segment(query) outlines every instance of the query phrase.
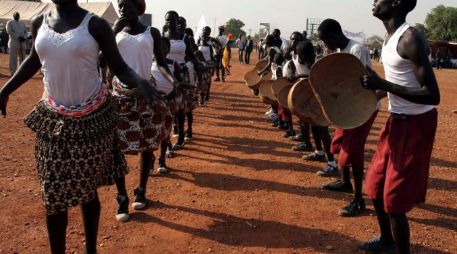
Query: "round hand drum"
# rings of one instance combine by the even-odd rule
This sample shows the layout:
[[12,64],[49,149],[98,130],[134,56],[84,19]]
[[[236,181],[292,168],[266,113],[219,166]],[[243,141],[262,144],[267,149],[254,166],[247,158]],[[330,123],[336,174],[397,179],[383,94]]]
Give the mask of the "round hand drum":
[[291,90],[292,86],[293,85],[289,83],[289,85],[284,87],[280,90],[278,95],[277,98],[278,104],[285,108],[289,109],[288,100],[289,94]]
[[256,69],[254,69],[248,72],[244,75],[244,80],[247,86],[251,88],[252,87],[258,82],[260,78],[257,73]]
[[259,70],[261,70],[265,68],[266,65],[267,67],[268,61],[269,60],[260,60],[256,65],[254,69]]
[[326,117],[331,123],[340,128],[346,129],[350,129],[358,127],[365,123],[372,115],[376,109],[377,101],[375,92],[362,88],[360,79],[366,72],[365,68],[357,57],[351,54],[343,53],[337,53],[328,55],[317,62],[312,68],[310,74],[310,83],[313,90],[322,107],[324,113]]
[[278,97],[280,90],[287,86],[292,86],[291,82],[286,78],[279,78],[273,82],[272,87],[272,92],[274,96],[275,99],[278,100]]
[[289,110],[301,120],[306,123],[318,126],[328,126],[329,124],[322,111],[321,106],[314,93],[309,83],[308,79],[302,79],[296,83],[292,87],[289,93],[288,100],[288,106]]
[[[268,63],[268,61],[266,60],[262,60],[257,63],[255,68],[244,75],[244,79],[247,86],[252,89],[258,89],[260,85],[259,82],[262,78],[263,77],[258,76],[257,71],[258,70],[262,70]],[[270,75],[268,79],[272,79]],[[268,74],[269,73],[265,74],[268,75]]]
[[272,92],[271,86],[272,87],[274,81],[273,80],[269,80],[262,83],[259,88],[259,96],[262,102],[266,103],[267,104],[276,104],[276,100]]

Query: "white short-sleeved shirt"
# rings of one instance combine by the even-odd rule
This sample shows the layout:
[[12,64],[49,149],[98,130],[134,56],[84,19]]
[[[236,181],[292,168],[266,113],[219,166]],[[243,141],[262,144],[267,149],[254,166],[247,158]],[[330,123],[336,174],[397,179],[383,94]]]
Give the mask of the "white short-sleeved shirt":
[[360,59],[361,63],[371,68],[371,65],[372,67],[370,53],[368,48],[362,44],[356,41],[351,39],[345,48],[340,50],[340,52],[352,54],[353,55]]
[[[370,52],[368,48],[362,44],[354,40],[350,39],[350,41],[349,42],[345,48],[340,50],[340,52],[347,53],[351,54],[355,56],[361,61],[364,66],[372,67]],[[379,100],[377,104],[378,111],[381,107],[381,103]]]

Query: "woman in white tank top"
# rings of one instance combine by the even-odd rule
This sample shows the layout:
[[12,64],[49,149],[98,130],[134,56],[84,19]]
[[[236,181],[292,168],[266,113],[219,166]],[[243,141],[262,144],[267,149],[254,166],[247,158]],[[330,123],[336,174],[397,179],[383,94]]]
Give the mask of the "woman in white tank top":
[[202,29],[202,36],[200,40],[199,39],[200,44],[198,48],[202,58],[201,61],[205,62],[206,70],[202,76],[202,83],[200,89],[201,90],[200,97],[200,105],[204,105],[208,101],[210,97],[210,92],[212,80],[212,76],[215,70],[215,63],[216,61],[214,57],[214,47],[210,44],[211,36],[210,38],[211,33],[211,29],[207,26]]
[[[140,165],[140,183],[134,191],[134,200],[132,207],[136,210],[144,209],[147,205],[146,196],[146,191],[149,174],[152,174],[155,158],[153,153],[163,141],[170,131],[166,126],[171,126],[171,122],[167,123],[171,118],[168,104],[163,101],[155,101],[151,104],[146,103],[142,98],[137,95],[135,89],[130,89],[115,77],[113,81],[113,95],[119,105],[118,131],[120,139],[121,149],[123,153],[132,155],[141,154]],[[167,66],[162,52],[160,32],[154,28],[145,26],[137,18],[145,12],[145,0],[119,0],[118,3],[121,16],[116,22],[114,29],[117,44],[121,55],[128,65],[141,76],[150,81],[152,86],[157,87],[156,82],[152,75],[151,70],[154,60],[161,74],[172,84],[177,83]],[[126,222],[129,218],[128,209],[129,201],[125,183],[125,177],[120,177],[116,182],[118,193],[117,199],[119,206],[116,216],[117,221]],[[159,158],[159,168],[165,173],[165,158]]]
[[[173,150],[180,150],[184,146],[185,136],[184,126],[186,114],[189,110],[188,105],[188,101],[192,96],[192,92],[190,86],[190,82],[188,66],[186,66],[186,60],[192,62],[197,71],[202,70],[201,65],[194,55],[192,43],[189,37],[178,30],[179,15],[174,11],[168,11],[165,16],[165,26],[166,30],[164,31],[163,36],[169,39],[171,45],[170,52],[167,56],[168,59],[175,61],[179,64],[180,68],[179,72],[181,77],[180,78],[188,85],[186,90],[184,85],[180,91],[184,98],[180,106],[178,104],[178,111],[176,115],[176,125],[175,132],[178,136],[177,143],[173,146]],[[189,121],[192,122],[192,114],[188,114]],[[187,135],[192,135],[192,133],[188,131]]]
[[[191,59],[191,57],[186,57],[186,64],[188,71],[190,88],[186,94],[185,100],[186,102],[186,108],[187,128],[185,137],[185,141],[191,141],[193,133],[192,129],[193,123],[193,112],[197,106],[198,96],[198,92],[200,84],[199,80],[201,76],[204,71],[203,63],[199,61],[196,55],[198,48],[195,42],[193,29],[187,27],[187,22],[184,17],[180,16],[178,24],[178,31],[182,32],[185,36],[190,42],[191,47],[194,60]],[[200,70],[196,71],[198,67]]]
[[43,98],[31,113],[25,118],[25,122],[36,134],[36,146],[37,174],[40,181],[43,200],[47,214],[46,220],[51,249],[51,253],[65,253],[66,228],[68,223],[68,207],[81,205],[85,232],[85,245],[86,253],[96,253],[98,226],[100,214],[100,203],[97,193],[97,186],[113,184],[115,179],[126,174],[127,169],[123,155],[119,148],[116,126],[116,115],[112,99],[101,84],[101,80],[97,73],[97,61],[100,50],[119,79],[130,87],[137,87],[139,93],[149,100],[160,98],[156,91],[142,78],[126,65],[117,49],[113,33],[106,21],[86,11],[78,6],[77,0],[55,1],[56,8],[50,12],[36,18],[32,21],[32,32],[35,42],[31,53],[16,74],[5,84],[0,93],[0,110],[4,115],[8,96],[22,85],[41,68],[44,75],[45,92]]

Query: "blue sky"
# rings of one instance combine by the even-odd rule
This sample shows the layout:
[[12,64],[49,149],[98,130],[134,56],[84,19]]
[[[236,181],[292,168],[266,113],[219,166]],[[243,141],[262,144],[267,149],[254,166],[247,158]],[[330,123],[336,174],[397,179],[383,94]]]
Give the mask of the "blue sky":
[[[306,18],[333,18],[339,21],[342,25],[344,29],[353,32],[364,32],[367,36],[376,35],[384,36],[384,28],[380,21],[374,18],[371,14],[373,0],[284,0],[280,1],[274,0],[230,0],[226,1],[208,0],[146,0],[147,4],[147,12],[153,14],[153,25],[157,27],[162,27],[164,20],[164,14],[169,10],[175,10],[182,16],[186,17],[189,27],[195,28],[202,15],[204,15],[210,27],[221,25],[231,18],[237,18],[243,21],[246,25],[245,29],[248,33],[250,28],[253,34],[259,30],[259,23],[264,22],[271,23],[273,28],[280,28],[284,36],[288,37],[292,31],[303,31],[306,26]],[[408,22],[412,24],[424,22],[427,14],[433,8],[440,4],[457,7],[457,0],[418,0],[418,5],[408,18]],[[116,6],[117,0],[111,0]],[[99,0],[89,0],[94,2]]]

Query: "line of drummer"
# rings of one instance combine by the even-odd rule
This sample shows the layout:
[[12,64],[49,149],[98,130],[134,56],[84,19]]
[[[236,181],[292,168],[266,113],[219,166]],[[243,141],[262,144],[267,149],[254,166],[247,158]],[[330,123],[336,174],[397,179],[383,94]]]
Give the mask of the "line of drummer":
[[[365,66],[371,66],[368,48],[354,40],[346,39],[340,48],[335,48],[328,39],[328,34],[334,34],[335,20],[325,20],[319,29],[319,36],[326,45],[326,49],[323,55],[316,56],[316,50],[314,46],[302,33],[294,32],[290,37],[290,46],[286,49],[281,47],[283,40],[275,34],[266,36],[265,41],[267,49],[267,55],[257,63],[254,69],[245,74],[244,78],[247,85],[262,102],[268,105],[267,120],[272,126],[285,131],[283,137],[302,142],[292,148],[296,151],[308,152],[303,155],[303,160],[327,162],[326,167],[316,173],[324,177],[338,177],[343,172],[342,179],[323,186],[326,190],[354,193],[354,200],[340,210],[338,215],[345,216],[355,216],[360,214],[366,209],[361,189],[363,176],[364,147],[372,125],[379,109],[378,97],[375,92],[363,89],[360,84],[360,78],[365,72]],[[293,116],[298,117],[300,124],[300,134],[295,132],[293,122]],[[349,170],[352,166],[355,182],[353,187],[350,181]],[[329,130],[330,125],[337,127],[332,140]],[[339,163],[335,161],[334,154],[339,154]],[[312,146],[310,131],[313,135],[314,147]]]

